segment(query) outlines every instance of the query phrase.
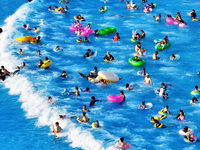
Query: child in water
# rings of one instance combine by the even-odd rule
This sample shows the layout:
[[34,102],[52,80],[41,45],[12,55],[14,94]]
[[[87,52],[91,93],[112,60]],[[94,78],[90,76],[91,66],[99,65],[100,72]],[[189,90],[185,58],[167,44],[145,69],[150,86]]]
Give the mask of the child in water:
[[145,109],[146,108],[145,101],[144,101],[142,102],[141,103],[141,104],[138,109]]
[[113,39],[114,41],[118,41],[119,38],[120,40],[119,33],[117,32]]

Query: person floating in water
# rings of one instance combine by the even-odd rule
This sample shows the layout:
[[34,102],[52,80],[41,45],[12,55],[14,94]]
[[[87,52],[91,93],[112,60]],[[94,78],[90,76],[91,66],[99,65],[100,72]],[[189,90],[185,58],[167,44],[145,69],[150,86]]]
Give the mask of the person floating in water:
[[22,52],[22,49],[19,49],[18,53],[22,55],[23,55],[26,53]]
[[149,84],[153,84],[151,78],[150,79],[149,75],[146,75],[144,82],[145,83]]
[[134,84],[132,83],[129,84],[128,82],[126,85],[126,90],[133,90],[134,86]]
[[140,61],[142,61],[142,59],[140,58],[137,57],[139,56],[135,56],[133,60],[137,62]]
[[200,92],[198,89],[198,86],[196,84],[194,92]]
[[97,119],[95,123],[94,123],[96,127],[96,128],[100,128],[103,127],[99,125],[99,121]]
[[135,47],[135,52],[139,54],[140,56],[144,56],[143,55],[144,50],[141,48],[141,43],[139,41]]
[[145,38],[145,33],[142,29],[141,32],[140,38]]
[[137,108],[140,109],[145,109],[146,108],[145,101],[141,102],[141,105]]
[[95,102],[100,101],[101,102],[103,100],[95,100],[95,96],[92,96],[91,99],[90,106],[89,104],[90,107],[95,105]]
[[55,135],[55,136],[59,135],[60,132],[64,130],[59,126],[59,122],[56,122],[55,125],[52,126],[53,131]]
[[156,55],[158,55],[158,51],[156,51],[153,55],[153,60],[157,60],[161,58]]
[[111,55],[109,51],[107,51],[107,54],[104,58],[105,61],[113,61],[115,58]]
[[185,112],[184,114],[183,110],[179,110],[181,111],[177,114],[176,119],[183,120],[185,119]]
[[190,102],[190,104],[195,104],[195,102],[198,102],[197,98],[195,97],[194,96]]
[[114,41],[118,41],[120,39],[119,34],[118,32],[117,32],[113,39]]
[[104,11],[105,10],[103,6],[98,10],[100,11]]
[[164,113],[170,114],[170,111],[168,110],[169,106],[167,104],[164,109],[163,107],[162,111],[161,109],[160,111]]
[[57,45],[55,51],[62,50],[63,52],[63,49],[58,46]]
[[91,53],[90,55],[91,51],[89,48],[88,50],[83,57],[90,57]]
[[143,68],[142,72],[142,76],[145,77],[146,77],[147,73],[145,68]]
[[155,20],[158,21],[160,21],[161,17],[161,14],[157,15],[159,16],[152,16],[156,18]]
[[123,103],[125,100],[125,96],[123,91],[120,91],[120,95],[121,95],[123,99]]
[[177,15],[175,19],[180,22],[181,21],[183,20],[180,14],[180,12],[177,12]]
[[192,12],[189,12],[189,16],[190,14],[191,16],[193,20],[193,21],[197,21],[200,20],[200,18],[196,17],[196,13],[194,9],[193,8]]
[[173,53],[170,57],[170,60],[175,60],[176,57]]
[[38,44],[42,44],[41,39],[40,41],[41,37],[39,35],[37,41]]
[[61,75],[59,76],[65,78],[69,78],[69,77],[66,73],[66,71],[63,71]]
[[59,116],[58,120],[71,119],[72,119],[78,116],[78,113],[77,115],[69,117],[68,117],[65,115],[59,115]]
[[125,145],[124,139],[125,138],[121,137],[118,143],[118,147],[123,148]]
[[38,56],[42,55],[39,49],[37,53]]
[[82,90],[80,87],[81,91],[81,92],[85,92],[90,93],[90,88],[88,87],[87,86],[85,90]]
[[82,113],[83,112],[90,112],[90,110],[86,108],[86,105],[83,105]]

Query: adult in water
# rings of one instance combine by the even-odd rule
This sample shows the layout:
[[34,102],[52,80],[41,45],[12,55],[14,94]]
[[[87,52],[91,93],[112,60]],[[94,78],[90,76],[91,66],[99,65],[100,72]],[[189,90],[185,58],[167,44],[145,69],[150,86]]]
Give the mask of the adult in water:
[[82,113],[83,112],[90,112],[90,110],[86,108],[86,105],[83,105]]
[[140,109],[145,109],[146,108],[145,101],[141,102],[141,105],[137,108]]
[[39,49],[37,53],[38,56],[42,55]]
[[123,103],[125,100],[125,96],[123,91],[120,91],[120,95],[121,95],[123,99]]
[[144,82],[145,83],[149,84],[153,84],[151,78],[150,79],[149,75],[146,75]]
[[78,116],[78,113],[77,115],[69,117],[68,117],[65,115],[59,115],[59,116],[58,120],[62,120],[70,118],[68,119],[72,119]]
[[132,83],[129,84],[128,82],[126,85],[126,89],[124,90],[133,90],[134,86],[134,84]]
[[159,16],[152,16],[156,18],[155,20],[158,21],[160,21],[161,17],[161,14],[157,15]]
[[101,102],[103,100],[96,100],[94,95],[93,97],[92,95],[91,100],[89,107],[90,105],[90,107],[95,105],[95,102],[100,101]]
[[59,76],[65,78],[69,78],[69,77],[66,73],[66,71],[63,71],[61,75]]
[[103,6],[98,10],[101,11],[105,10]]
[[141,38],[139,33],[136,33],[134,37],[135,40],[139,41],[140,39]]
[[26,53],[22,52],[22,49],[19,49],[18,53],[22,55],[23,55]]
[[189,13],[194,21],[200,20],[200,18],[196,17],[196,13],[194,9],[193,8],[192,12],[189,12]]
[[147,73],[145,68],[143,68],[142,72],[142,76],[145,77],[146,77]]
[[165,109],[164,107],[161,111],[160,109],[161,112],[170,114],[170,111],[168,110],[169,106],[167,105],[166,104]]
[[185,112],[184,114],[183,110],[179,110],[181,111],[177,114],[176,119],[180,119],[181,120],[185,118]]
[[90,88],[88,87],[87,86],[85,90],[84,88],[84,90],[80,88],[81,90],[81,92],[85,92],[90,93]]
[[90,29],[92,29],[90,24],[89,22],[87,28]]
[[59,122],[56,122],[55,125],[52,126],[53,131],[56,137],[62,130],[63,132],[63,129],[59,126]]
[[131,7],[131,5],[127,0],[126,4],[126,8],[130,9]]
[[89,57],[91,52],[91,50],[89,48],[83,57]]
[[134,61],[139,62],[137,61],[142,61],[142,59],[140,58],[137,57],[139,56],[135,56],[134,59]]
[[6,70],[4,66],[1,66],[0,76],[10,76],[10,72]]
[[140,38],[145,38],[145,33],[142,29],[141,32]]
[[191,104],[195,104],[195,102],[198,102],[197,98],[195,97],[194,96],[190,102]]
[[82,117],[81,117],[78,119],[82,122],[87,122],[86,113],[84,112],[82,112]]
[[24,24],[23,26],[25,30],[32,30],[29,28],[27,29],[27,25]]
[[156,51],[153,55],[153,60],[157,60],[161,58],[156,55],[158,55],[158,51]]
[[109,51],[107,51],[107,54],[104,58],[105,61],[113,61],[115,58],[111,55]]
[[[158,127],[162,124],[157,120],[155,120],[155,127],[158,128],[160,128]],[[164,125],[162,125],[162,128],[166,128],[166,126]]]
[[114,41],[118,41],[120,38],[119,33],[117,32],[113,39]]
[[198,89],[198,86],[196,84],[194,92],[200,92]]
[[37,41],[38,44],[42,44],[41,39],[40,41],[41,37],[39,35]]
[[118,143],[118,147],[123,148],[125,145],[124,139],[125,138],[121,137]]
[[99,123],[97,119],[95,123],[96,128],[101,128],[101,125],[100,127]]
[[141,43],[139,41],[135,47],[135,51],[137,54],[138,52],[140,56],[143,56],[143,49],[141,49]]
[[43,65],[43,62],[40,58],[39,63],[37,66],[40,67]]
[[0,34],[4,31],[2,30],[4,29],[0,28]]
[[63,52],[63,49],[58,46],[57,45],[55,51],[62,50]]
[[170,60],[175,60],[176,57],[173,53],[170,57]]
[[164,96],[165,94],[166,89],[166,85],[164,83],[163,88],[162,86],[159,92],[159,96]]
[[107,84],[107,83],[104,79],[100,79],[99,82],[101,85],[106,86]]
[[182,19],[181,14],[180,16],[180,12],[177,12],[177,15],[175,19],[179,21],[179,23]]

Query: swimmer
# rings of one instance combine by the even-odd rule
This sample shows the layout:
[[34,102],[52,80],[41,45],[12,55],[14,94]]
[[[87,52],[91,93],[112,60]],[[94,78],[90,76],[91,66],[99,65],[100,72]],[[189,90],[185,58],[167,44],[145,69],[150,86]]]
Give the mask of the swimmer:
[[120,40],[119,33],[117,32],[113,39],[114,41],[118,41],[119,38]]
[[58,46],[57,45],[55,51],[62,50],[63,52],[63,49],[62,49]]
[[88,50],[83,57],[89,57],[91,52],[91,50],[89,48]]
[[118,147],[123,148],[125,145],[124,139],[125,138],[121,137],[118,143]]
[[194,92],[200,92],[198,89],[198,86],[196,84]]
[[39,39],[42,37],[38,36],[37,42],[38,44],[42,44],[41,40]]
[[174,54],[173,53],[170,57],[170,60],[175,60],[175,58],[176,58]]
[[121,95],[123,99],[123,103],[125,100],[125,96],[123,91],[120,91],[120,95]]
[[82,42],[82,38],[81,37],[78,39],[77,40],[78,43]]
[[[126,89],[124,90],[133,90],[134,86],[134,84],[132,83],[129,84],[128,82],[126,85]],[[132,87],[131,88],[131,86],[132,86]]]
[[92,96],[91,99],[90,106],[89,104],[90,107],[95,105],[95,102],[100,101],[101,102],[103,100],[95,100],[95,96]]
[[190,133],[191,130],[186,126],[185,129],[184,127],[182,131],[185,133]]
[[76,23],[75,21],[75,27],[80,28],[80,23],[78,19]]
[[146,77],[147,72],[146,71],[144,67],[142,71],[142,76],[145,77]]
[[23,55],[26,53],[22,52],[22,49],[19,49],[18,53],[22,55]]
[[99,83],[102,85],[106,86],[107,84],[107,83],[104,79],[100,79]]
[[190,101],[190,104],[195,104],[195,102],[199,102],[198,101],[196,97],[192,97],[194,98]]
[[188,136],[184,136],[184,139],[188,140],[190,142],[194,142],[193,137],[193,135],[186,135]]
[[78,97],[80,96],[80,91],[79,93],[78,87],[75,87],[75,92],[69,92],[75,94],[77,98]]
[[161,58],[156,55],[158,55],[158,51],[156,51],[153,55],[153,60],[157,60]]
[[144,82],[142,83],[153,84],[151,79],[148,74],[145,78]]
[[101,11],[105,10],[103,6],[98,10]]
[[134,61],[139,62],[137,61],[142,61],[142,59],[140,58],[137,57],[139,56],[135,56],[134,59]]
[[185,113],[182,111],[184,110],[180,110],[180,111],[176,117],[176,119],[184,120],[185,118]]
[[84,37],[84,42],[89,42],[88,38],[86,37]]
[[20,67],[20,69],[26,68],[26,63],[24,61]]
[[91,28],[90,22],[87,27],[88,29],[92,29]]
[[155,8],[154,4],[152,2],[150,5],[150,8]]
[[177,12],[177,15],[175,19],[180,22],[182,19],[181,14],[180,16],[180,12]]
[[75,31],[75,35],[76,33],[79,37],[80,36],[82,32],[80,31],[82,30],[78,29]]
[[53,101],[52,97],[50,95],[47,100],[49,102],[47,103],[52,103]]
[[80,87],[81,91],[81,92],[85,92],[90,93],[90,88],[88,87],[87,86],[85,90],[82,90]]
[[145,33],[142,29],[141,32],[140,38],[145,38]]
[[23,26],[25,30],[32,30],[28,28],[27,29],[27,25],[24,24]]
[[164,96],[165,94],[166,89],[166,85],[163,85],[163,87],[161,87],[159,94],[159,96]]
[[126,8],[130,9],[131,7],[131,5],[127,0],[126,5],[127,3]]
[[111,55],[109,51],[107,51],[107,55],[103,58],[105,61],[113,61],[115,58]]
[[67,4],[64,9],[66,12],[70,9],[67,7]]
[[33,29],[34,33],[37,29],[35,26]]
[[93,71],[90,71],[90,74],[92,78],[96,78],[98,75],[98,70],[96,66],[95,66]]
[[51,8],[51,7],[50,5],[48,10],[50,11],[54,11],[55,10]]
[[97,119],[95,123],[94,123],[97,129],[98,128],[102,128],[102,126],[100,126],[98,121]]
[[168,111],[169,106],[167,104],[166,107],[159,111],[161,111],[161,112],[170,114],[169,109]]
[[141,105],[137,108],[140,109],[145,109],[146,108],[145,101],[141,102]]
[[84,112],[82,112],[82,117],[79,117],[79,120],[82,122],[87,122],[86,113]]
[[138,41],[139,39],[140,41],[140,34],[138,33],[136,33],[134,37],[134,39]]
[[54,6],[54,10],[57,11],[58,9],[58,7],[56,6]]
[[42,55],[39,49],[37,53],[38,56]]
[[90,52],[92,53],[89,55],[89,57],[94,56],[94,52]]
[[0,75],[0,76],[4,76],[8,75],[9,77],[10,73],[10,72],[6,70],[4,66],[1,66],[1,71],[0,72],[4,73]]
[[86,105],[83,105],[82,113],[83,112],[90,112],[90,110],[88,109],[86,109]]
[[79,14],[77,18],[78,18],[78,19],[83,21],[84,20],[85,21],[84,17],[83,17]]
[[68,117],[65,115],[59,115],[59,116],[58,120],[62,120],[67,119],[67,118],[72,119],[78,116],[78,113],[77,115],[69,117]]
[[161,14],[157,15],[159,16],[152,16],[157,18],[154,20],[159,21],[160,21],[161,17]]
[[66,73],[66,71],[63,71],[61,75],[60,76],[60,77],[69,78],[69,77]]
[[2,30],[4,29],[0,28],[0,34],[4,31]]
[[63,13],[67,13],[67,11],[64,11],[66,10],[62,7],[61,6],[60,12]]
[[37,66],[40,67],[43,65],[43,62],[40,58],[39,63]]
[[139,41],[135,47],[135,52],[140,54],[140,56],[143,56],[143,49],[141,49],[141,43]]
[[[155,120],[155,127],[158,128],[160,128],[158,127],[162,124],[157,120]],[[162,128],[166,128],[166,126],[164,125],[162,125]]]
[[190,14],[191,16],[193,20],[193,21],[197,21],[200,20],[200,18],[196,17],[196,13],[194,9],[193,8],[192,12],[189,12],[189,16]]
[[52,126],[53,131],[56,137],[62,130],[63,132],[63,129],[59,126],[59,122],[56,122],[55,125]]
[[168,99],[168,94],[166,93],[163,97],[164,99]]
[[94,32],[95,35],[98,35],[99,30],[97,29],[95,29]]

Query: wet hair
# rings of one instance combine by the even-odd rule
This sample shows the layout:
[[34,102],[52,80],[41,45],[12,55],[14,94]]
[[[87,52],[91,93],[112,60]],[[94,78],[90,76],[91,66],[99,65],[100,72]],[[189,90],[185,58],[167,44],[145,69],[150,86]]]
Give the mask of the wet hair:
[[49,9],[51,9],[51,6],[49,6]]
[[158,54],[158,51],[154,52],[157,54]]
[[145,70],[145,68],[142,69]]
[[116,34],[117,35],[119,35],[118,31]]
[[91,99],[95,99],[95,96],[92,96]]
[[45,60],[48,60],[48,57],[45,57]]
[[129,86],[128,82],[126,85],[126,88],[130,87]]
[[124,142],[124,138],[122,136],[120,139],[121,142]]
[[26,28],[27,27],[25,24],[22,26]]
[[137,44],[141,44],[139,41]]
[[168,108],[168,105],[166,105],[166,108]]
[[195,89],[198,89],[198,86],[196,84]]
[[38,40],[40,40],[40,38],[42,37],[38,36]]
[[35,26],[34,29],[37,29]]
[[55,8],[58,8],[56,5]]
[[89,48],[88,51],[91,51]]
[[78,90],[78,87],[76,85],[75,89]]
[[101,82],[104,82],[104,79],[101,79]]
[[25,67],[26,63],[25,62],[22,63]]
[[59,46],[55,46],[58,48],[59,48]]
[[49,95],[48,99],[52,99],[51,95],[50,97]]
[[0,33],[4,32],[3,31],[1,27],[0,29]]
[[197,100],[196,96],[195,98],[194,96],[192,100]]
[[173,55],[172,53],[172,57],[175,57],[174,53]]
[[54,123],[57,125],[59,125],[59,122]]
[[82,105],[85,107],[86,107],[86,105]]
[[122,91],[119,92],[122,94],[124,94],[124,92]]
[[86,39],[87,39],[87,37],[83,37]]
[[22,51],[22,49],[19,49],[19,51]]
[[91,52],[92,56],[94,53],[95,52]]
[[177,12],[177,14],[180,14],[180,12]]
[[64,118],[64,116],[63,115],[59,115],[60,118]]
[[166,84],[162,83],[160,84],[163,86]]
[[161,14],[157,15],[160,16],[161,16]]
[[96,65],[94,68],[95,69],[97,69]]
[[142,105],[145,105],[145,101],[142,101]]
[[142,29],[141,32],[144,32]]
[[86,87],[86,91],[89,91],[90,90],[89,87]]
[[66,71],[63,71],[63,73],[66,73]]

